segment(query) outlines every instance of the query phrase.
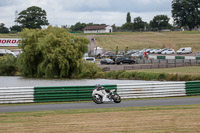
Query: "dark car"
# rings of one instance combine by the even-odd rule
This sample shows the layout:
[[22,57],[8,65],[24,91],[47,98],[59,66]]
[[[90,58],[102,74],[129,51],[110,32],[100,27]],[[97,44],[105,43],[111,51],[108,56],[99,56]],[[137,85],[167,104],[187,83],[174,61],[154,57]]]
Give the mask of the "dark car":
[[115,59],[115,63],[119,65],[120,64],[128,63],[129,64],[134,64],[135,62],[135,60],[129,57],[120,57]]
[[115,63],[112,59],[106,58],[105,59],[101,59],[100,63],[103,64],[115,64]]

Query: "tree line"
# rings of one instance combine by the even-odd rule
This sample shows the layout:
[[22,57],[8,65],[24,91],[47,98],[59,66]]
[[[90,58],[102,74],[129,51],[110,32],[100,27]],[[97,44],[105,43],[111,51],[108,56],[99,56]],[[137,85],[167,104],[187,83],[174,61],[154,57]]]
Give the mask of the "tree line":
[[[114,31],[143,31],[148,30],[153,31],[157,31],[165,29],[171,29],[175,27],[179,28],[183,27],[186,29],[191,30],[195,28],[199,28],[200,24],[200,0],[172,0],[172,16],[174,20],[174,25],[169,24],[169,19],[167,15],[158,15],[153,18],[150,22],[151,23],[144,22],[140,16],[137,17],[132,20],[131,17],[130,12],[127,13],[126,21],[123,25],[118,27],[114,25],[112,25]],[[33,6],[24,10],[19,13],[17,18],[15,21],[20,25],[15,25],[9,28],[6,27],[4,23],[0,23],[0,33],[18,32],[23,31],[21,30],[25,28],[34,29],[41,29],[43,25],[44,26],[49,25],[49,23],[46,17],[47,14],[46,11],[37,6]],[[77,32],[82,31],[85,26],[92,25],[103,25],[101,24],[95,24],[91,23],[87,24],[85,23],[77,22],[76,24],[71,26],[70,28],[66,26],[62,26],[65,28],[73,32],[73,31]]]

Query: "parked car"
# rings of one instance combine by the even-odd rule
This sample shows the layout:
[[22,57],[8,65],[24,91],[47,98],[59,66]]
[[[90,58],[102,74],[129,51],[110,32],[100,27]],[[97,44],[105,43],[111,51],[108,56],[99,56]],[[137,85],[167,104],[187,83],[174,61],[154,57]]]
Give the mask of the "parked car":
[[144,51],[141,51],[137,52],[133,54],[131,54],[131,57],[135,59],[138,58],[142,59],[144,55]]
[[163,51],[170,50],[169,48],[164,48],[164,50],[163,48],[159,54],[162,54]]
[[154,50],[152,49],[146,49],[146,52],[149,53],[150,53],[150,51]]
[[185,48],[180,48],[177,52],[177,54],[188,54],[192,53],[192,48],[190,47],[183,47]]
[[151,54],[157,53],[155,52],[161,49],[154,49],[150,51],[150,55]]
[[162,51],[161,54],[175,54],[175,53],[174,49],[169,49]]
[[153,52],[156,54],[160,54],[163,50],[164,49],[157,49]]
[[102,64],[115,64],[115,63],[112,59],[106,58],[105,59],[101,59],[100,62]]
[[113,52],[109,51],[107,53],[106,51],[103,55],[102,53],[101,59],[102,58],[114,57],[115,55]]
[[130,57],[130,55],[138,52],[140,50],[129,50],[131,51],[127,51],[126,55],[129,55]]
[[84,60],[89,61],[87,62],[95,63],[95,58],[93,57],[84,57]]
[[129,64],[134,64],[135,62],[135,60],[129,57],[120,57],[115,59],[115,63],[119,65],[120,64],[128,63]]

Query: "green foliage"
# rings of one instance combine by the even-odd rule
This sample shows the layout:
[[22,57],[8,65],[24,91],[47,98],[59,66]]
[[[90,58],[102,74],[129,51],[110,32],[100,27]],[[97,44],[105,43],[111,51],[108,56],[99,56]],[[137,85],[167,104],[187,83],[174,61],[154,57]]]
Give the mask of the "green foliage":
[[143,31],[146,24],[144,21],[143,22],[141,17],[137,17],[135,18],[134,19],[134,24],[133,22],[134,28],[136,31]]
[[68,78],[75,77],[81,73],[82,72],[83,64],[83,55],[87,50],[87,48],[88,40],[82,37],[80,37],[74,36],[69,33],[63,28],[61,28],[49,26],[47,29],[40,30],[38,29],[26,29],[21,32],[20,35],[22,39],[20,46],[23,50],[23,52],[20,56],[18,60],[19,71],[21,72],[23,76],[28,77],[35,77],[56,78]]
[[176,24],[181,27],[184,26],[188,26],[191,31],[195,26],[199,26],[200,24],[200,0],[173,0],[172,3],[172,17],[173,17]]
[[0,75],[3,76],[8,76],[15,75],[17,69],[16,66],[16,58],[14,56],[10,55],[5,55],[1,57],[0,58]]
[[99,66],[96,65],[96,63],[92,63],[85,61],[84,60],[83,65],[82,71],[79,76],[81,78],[91,78],[89,79],[99,77],[103,77],[103,74],[101,69],[97,67]]
[[103,73],[105,74],[100,74],[99,73],[100,77],[97,75],[97,77],[101,78],[103,78],[104,75],[104,78],[109,79],[121,79],[138,80],[150,80],[167,81],[189,81],[200,80],[200,76],[198,75],[184,75],[174,74],[160,73],[144,72],[128,71],[112,71],[108,72]]
[[71,29],[71,32],[83,32],[83,29],[87,26],[94,26],[107,25],[105,24],[99,24],[87,23],[89,24],[77,22],[74,26],[73,24],[70,29]]
[[152,21],[150,21],[150,26],[155,29],[158,30],[166,29],[170,27],[169,20],[171,19],[167,17],[169,16],[163,15],[158,15],[154,17]]
[[131,23],[131,16],[129,11],[127,14],[126,23]]
[[21,32],[22,30],[22,26],[17,25],[13,25],[15,26],[10,27],[11,32]]
[[124,24],[123,24],[121,28],[123,29],[121,30],[129,31],[133,31],[134,27],[133,23],[126,23]]
[[0,33],[9,33],[9,29],[7,27],[6,28],[4,23],[0,23]]
[[49,25],[48,21],[46,17],[47,16],[46,11],[41,9],[42,8],[35,6],[34,6],[27,8],[28,9],[22,11],[22,12],[19,13],[19,16],[16,21],[17,22],[23,25],[22,26],[22,27],[31,29],[35,29],[37,28],[41,29],[41,26]]
[[124,73],[126,71],[112,71],[108,72],[105,72],[105,78],[116,79],[120,79],[120,74]]
[[81,31],[81,33],[86,26],[86,24],[84,23],[77,22],[76,24],[71,26],[71,30],[74,31],[78,31],[76,32]]

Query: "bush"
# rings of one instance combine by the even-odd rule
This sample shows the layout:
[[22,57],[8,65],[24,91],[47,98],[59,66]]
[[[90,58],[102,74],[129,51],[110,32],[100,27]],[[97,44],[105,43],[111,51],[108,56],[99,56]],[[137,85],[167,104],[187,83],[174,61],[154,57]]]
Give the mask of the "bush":
[[15,75],[17,69],[16,66],[16,58],[14,56],[10,55],[4,55],[4,56],[0,58],[0,75],[3,76],[10,76]]
[[[77,78],[98,78],[99,75],[97,75],[101,72],[102,72],[100,68],[98,68],[98,66],[94,63],[92,63],[84,61],[83,63],[83,67],[81,71],[82,71],[78,77],[74,77]],[[102,73],[101,76],[103,76]]]
[[112,71],[108,72],[105,72],[105,78],[116,79],[120,79],[120,74],[124,73],[126,71]]

